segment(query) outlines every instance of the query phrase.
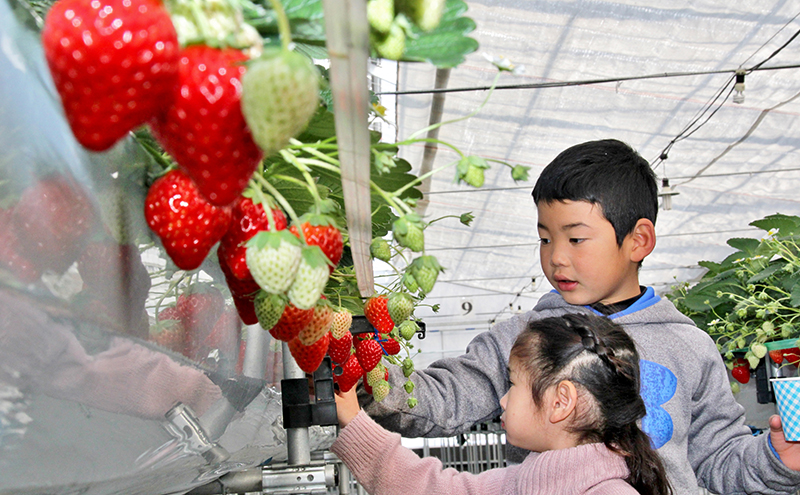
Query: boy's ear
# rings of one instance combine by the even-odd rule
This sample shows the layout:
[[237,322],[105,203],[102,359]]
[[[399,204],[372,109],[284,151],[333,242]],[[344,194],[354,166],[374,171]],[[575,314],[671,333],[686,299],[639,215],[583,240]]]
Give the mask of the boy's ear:
[[638,220],[633,232],[629,236],[632,242],[630,252],[631,261],[638,263],[640,262],[653,251],[655,247],[656,239],[654,224],[648,219],[643,218]]
[[575,409],[577,404],[577,390],[574,384],[568,380],[563,380],[555,386],[555,394],[552,401],[549,419],[551,423],[556,424],[569,418]]

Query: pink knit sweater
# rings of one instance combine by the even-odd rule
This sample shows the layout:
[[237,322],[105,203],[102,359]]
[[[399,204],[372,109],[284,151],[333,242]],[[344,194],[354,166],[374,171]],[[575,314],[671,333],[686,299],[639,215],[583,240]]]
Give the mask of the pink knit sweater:
[[587,444],[572,448],[530,454],[521,464],[505,468],[498,468],[475,475],[450,468],[443,470],[441,462],[435,458],[419,458],[415,453],[401,445],[400,435],[386,431],[362,411],[341,431],[331,449],[349,468],[361,485],[372,495],[450,495],[465,494],[484,495],[499,494],[508,495],[517,494],[568,495],[588,494],[595,495],[632,495],[638,492],[624,480],[629,471],[623,458],[607,449],[603,444]]

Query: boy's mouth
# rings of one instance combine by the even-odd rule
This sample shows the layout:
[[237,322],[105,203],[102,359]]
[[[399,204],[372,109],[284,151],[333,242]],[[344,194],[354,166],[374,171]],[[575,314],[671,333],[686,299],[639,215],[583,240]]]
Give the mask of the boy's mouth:
[[559,277],[555,277],[554,279],[556,283],[559,292],[565,291],[569,291],[573,290],[577,287],[578,283],[575,281]]

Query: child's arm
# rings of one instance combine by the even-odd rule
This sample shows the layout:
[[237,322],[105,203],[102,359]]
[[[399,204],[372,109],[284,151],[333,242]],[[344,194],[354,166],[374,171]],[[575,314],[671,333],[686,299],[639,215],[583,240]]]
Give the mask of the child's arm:
[[514,340],[534,313],[528,313],[497,324],[490,330],[479,335],[469,344],[465,354],[456,358],[448,358],[437,361],[425,369],[416,371],[410,377],[415,386],[414,394],[419,403],[411,410],[406,404],[408,396],[401,387],[406,379],[397,367],[390,367],[390,381],[393,390],[381,403],[375,403],[370,396],[360,389],[359,399],[366,412],[382,426],[408,437],[440,437],[451,436],[467,430],[473,424],[493,419],[500,414],[499,400],[508,389],[508,356]]
[[386,431],[369,418],[363,411],[359,411],[355,398],[356,394],[352,391],[336,397],[339,420],[346,423],[331,449],[349,468],[354,476],[370,495],[388,495],[473,494],[500,493],[505,479],[513,480],[515,468],[497,469],[476,475],[458,472],[452,468],[444,470],[440,460],[430,457],[422,459],[413,452],[401,445],[400,436]]

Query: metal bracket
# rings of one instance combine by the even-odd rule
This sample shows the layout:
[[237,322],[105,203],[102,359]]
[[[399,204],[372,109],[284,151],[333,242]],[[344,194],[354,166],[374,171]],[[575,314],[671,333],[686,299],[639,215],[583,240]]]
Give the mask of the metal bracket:
[[293,466],[282,464],[264,467],[262,473],[262,489],[264,493],[280,495],[287,494],[327,494],[329,488],[333,488],[336,484],[336,473],[334,465],[323,462],[315,462],[309,465]]
[[229,458],[230,454],[226,450],[210,440],[205,430],[201,425],[192,409],[188,406],[179,402],[174,406],[165,414],[167,421],[165,427],[175,438],[184,443],[189,451],[202,455],[205,460],[210,464],[218,464]]

